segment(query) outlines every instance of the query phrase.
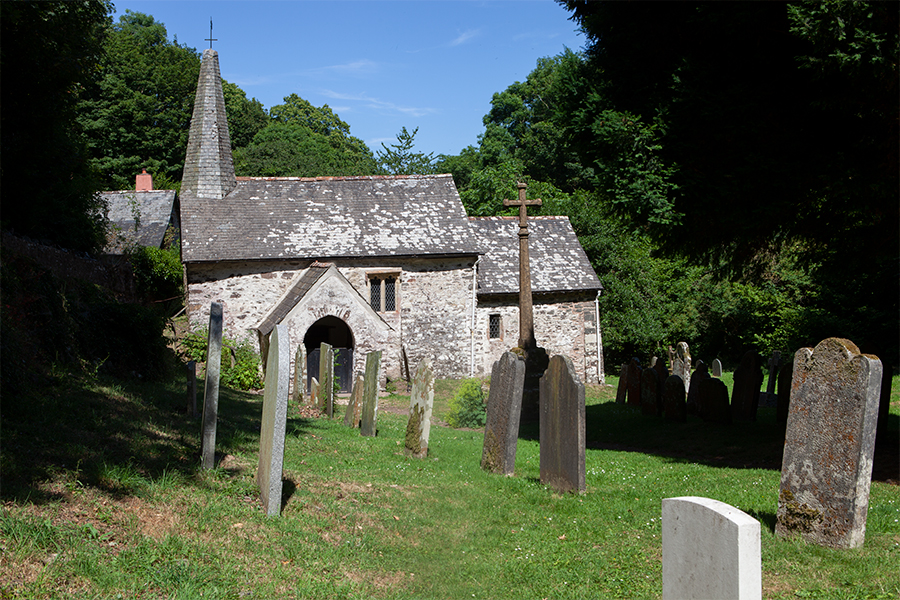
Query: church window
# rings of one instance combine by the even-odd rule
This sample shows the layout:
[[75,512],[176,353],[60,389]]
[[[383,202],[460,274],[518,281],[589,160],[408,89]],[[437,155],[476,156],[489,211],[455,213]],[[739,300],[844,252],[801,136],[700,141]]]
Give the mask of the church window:
[[501,318],[499,314],[489,314],[489,339],[501,339]]
[[394,312],[398,310],[398,302],[399,296],[398,292],[399,274],[395,273],[383,274],[385,273],[370,273],[368,276],[370,305],[376,312]]

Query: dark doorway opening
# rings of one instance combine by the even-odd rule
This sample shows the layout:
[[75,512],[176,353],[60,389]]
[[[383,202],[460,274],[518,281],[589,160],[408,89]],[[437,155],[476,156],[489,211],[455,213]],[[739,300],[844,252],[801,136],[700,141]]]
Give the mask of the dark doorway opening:
[[334,348],[335,360],[334,377],[341,393],[350,393],[352,386],[353,354],[354,343],[352,332],[345,322],[337,317],[327,316],[317,321],[308,329],[303,342],[307,352],[307,392],[313,376],[318,378],[319,364],[320,344],[325,343],[329,344]]

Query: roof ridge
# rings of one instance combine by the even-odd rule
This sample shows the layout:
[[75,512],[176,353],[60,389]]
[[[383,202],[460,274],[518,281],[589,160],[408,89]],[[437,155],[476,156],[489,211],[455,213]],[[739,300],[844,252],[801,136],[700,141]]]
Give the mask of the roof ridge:
[[427,174],[405,175],[376,175],[354,176],[327,176],[305,177],[264,177],[242,176],[235,177],[237,181],[299,181],[304,182],[327,181],[363,181],[415,179],[422,179],[452,177],[452,174]]

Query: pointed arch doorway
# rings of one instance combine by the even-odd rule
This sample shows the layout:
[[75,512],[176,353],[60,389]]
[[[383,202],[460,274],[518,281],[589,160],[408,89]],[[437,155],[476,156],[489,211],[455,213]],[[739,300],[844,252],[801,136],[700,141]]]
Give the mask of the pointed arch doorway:
[[303,341],[307,356],[307,391],[313,376],[318,378],[319,364],[320,344],[325,343],[330,344],[334,350],[335,358],[334,377],[341,393],[350,393],[352,386],[353,358],[354,342],[353,333],[347,324],[342,319],[332,316],[327,316],[319,319],[308,328]]

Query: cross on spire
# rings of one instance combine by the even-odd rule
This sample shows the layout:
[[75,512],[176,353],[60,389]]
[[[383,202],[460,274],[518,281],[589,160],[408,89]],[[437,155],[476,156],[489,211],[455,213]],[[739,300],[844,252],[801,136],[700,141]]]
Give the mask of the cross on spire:
[[212,37],[213,33],[213,22],[211,17],[210,20],[210,37],[203,41],[209,41],[210,43],[210,49],[212,49],[212,42],[214,41],[218,41],[217,39]]
[[523,182],[517,182],[518,194],[518,200],[503,199],[504,206],[519,206],[519,260],[520,264],[519,277],[519,311],[520,331],[519,348],[528,349],[536,347],[534,331],[528,242],[527,213],[527,206],[542,206],[541,199],[527,200],[526,195],[527,185]]

